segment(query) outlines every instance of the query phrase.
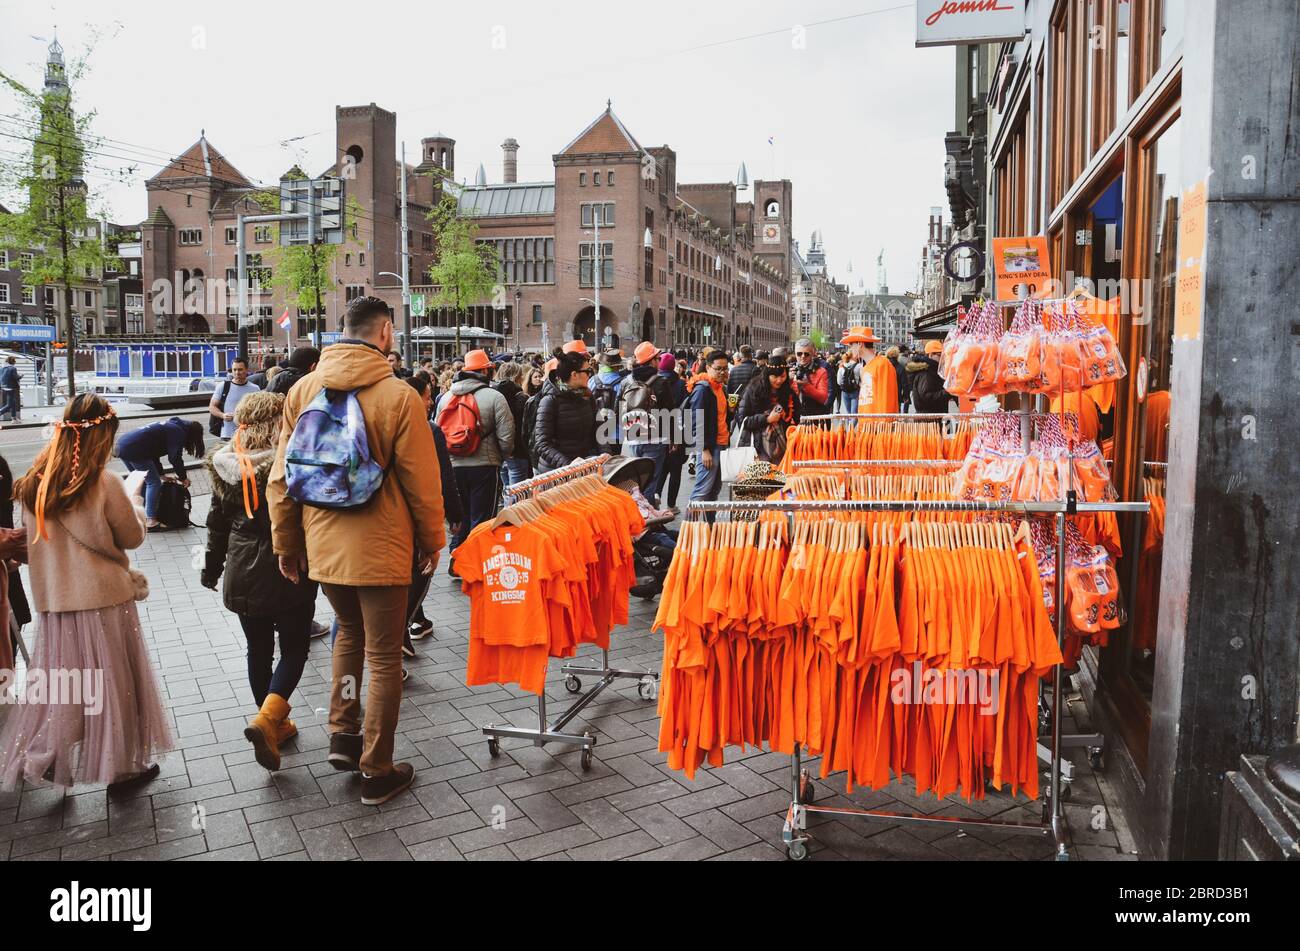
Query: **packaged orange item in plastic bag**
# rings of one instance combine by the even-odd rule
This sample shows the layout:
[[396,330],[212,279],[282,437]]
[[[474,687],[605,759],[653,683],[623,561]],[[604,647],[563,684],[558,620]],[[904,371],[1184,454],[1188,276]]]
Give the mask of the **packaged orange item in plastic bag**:
[[1003,392],[1026,388],[1034,384],[1042,374],[1043,328],[1041,314],[1041,305],[1037,300],[1029,299],[1022,303],[1008,331],[1001,339],[999,347],[999,381]]

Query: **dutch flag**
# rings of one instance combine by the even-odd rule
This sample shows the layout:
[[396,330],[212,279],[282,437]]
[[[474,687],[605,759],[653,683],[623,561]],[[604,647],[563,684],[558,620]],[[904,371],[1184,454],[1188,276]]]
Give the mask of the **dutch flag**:
[[292,322],[289,315],[289,309],[287,306],[278,321],[279,327],[287,332],[290,329]]

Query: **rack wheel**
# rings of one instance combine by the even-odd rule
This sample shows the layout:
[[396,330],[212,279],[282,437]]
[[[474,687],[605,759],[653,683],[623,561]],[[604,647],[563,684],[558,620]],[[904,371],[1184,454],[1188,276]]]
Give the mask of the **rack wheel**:
[[1069,802],[1072,798],[1072,791],[1071,784],[1067,783],[1062,783],[1060,793],[1062,802]]
[[489,753],[492,758],[498,758],[500,754],[500,749],[499,740],[496,738],[489,738],[487,744]]
[[1054,860],[1058,862],[1067,862],[1071,859],[1069,853],[1065,851],[1059,851],[1054,855]]
[[800,800],[801,804],[814,804],[816,793],[815,787],[811,780],[805,779],[801,782],[800,791]]
[[638,683],[638,694],[643,700],[648,701],[656,699],[658,694],[658,680],[652,676],[645,676]]
[[1104,758],[1103,749],[1099,747],[1088,747],[1088,755],[1090,766],[1095,770],[1099,771],[1104,770]]
[[788,844],[787,849],[787,854],[789,859],[796,862],[805,860],[808,855],[807,845],[801,840],[796,840]]
[[571,694],[576,694],[580,692],[582,688],[582,684],[580,678],[572,673],[566,676],[564,683],[565,689]]
[[1050,796],[1044,799],[1042,810],[1042,816],[1041,821],[1042,825],[1046,826],[1050,824],[1052,819],[1052,809],[1050,803]]
[[581,756],[580,765],[583,772],[587,772],[591,770],[593,759],[593,754],[590,747],[584,747]]

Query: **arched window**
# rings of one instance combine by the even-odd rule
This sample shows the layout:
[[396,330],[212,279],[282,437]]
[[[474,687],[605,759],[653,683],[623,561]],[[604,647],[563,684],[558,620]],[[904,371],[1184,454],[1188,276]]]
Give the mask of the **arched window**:
[[768,201],[765,207],[765,213],[766,217],[771,218],[779,217],[780,213],[780,204],[778,200],[773,199]]

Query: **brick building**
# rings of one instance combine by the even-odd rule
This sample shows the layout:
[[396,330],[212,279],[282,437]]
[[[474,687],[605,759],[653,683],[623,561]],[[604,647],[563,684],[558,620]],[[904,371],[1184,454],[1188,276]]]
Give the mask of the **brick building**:
[[[481,239],[495,243],[502,262],[500,306],[506,347],[545,351],[579,336],[590,344],[629,347],[646,338],[662,346],[697,347],[708,343],[729,348],[745,343],[767,348],[787,339],[788,287],[788,246],[772,240],[772,251],[763,253],[760,231],[766,216],[756,216],[754,203],[740,201],[733,183],[678,184],[676,177],[677,154],[669,146],[643,147],[609,107],[553,157],[554,180],[522,184],[514,180],[519,143],[510,138],[503,144],[503,183],[462,187],[459,198],[463,212],[477,216]],[[788,183],[777,183],[777,193],[787,200],[771,210],[780,235],[788,235]],[[433,327],[447,316],[433,315],[426,320]]]

